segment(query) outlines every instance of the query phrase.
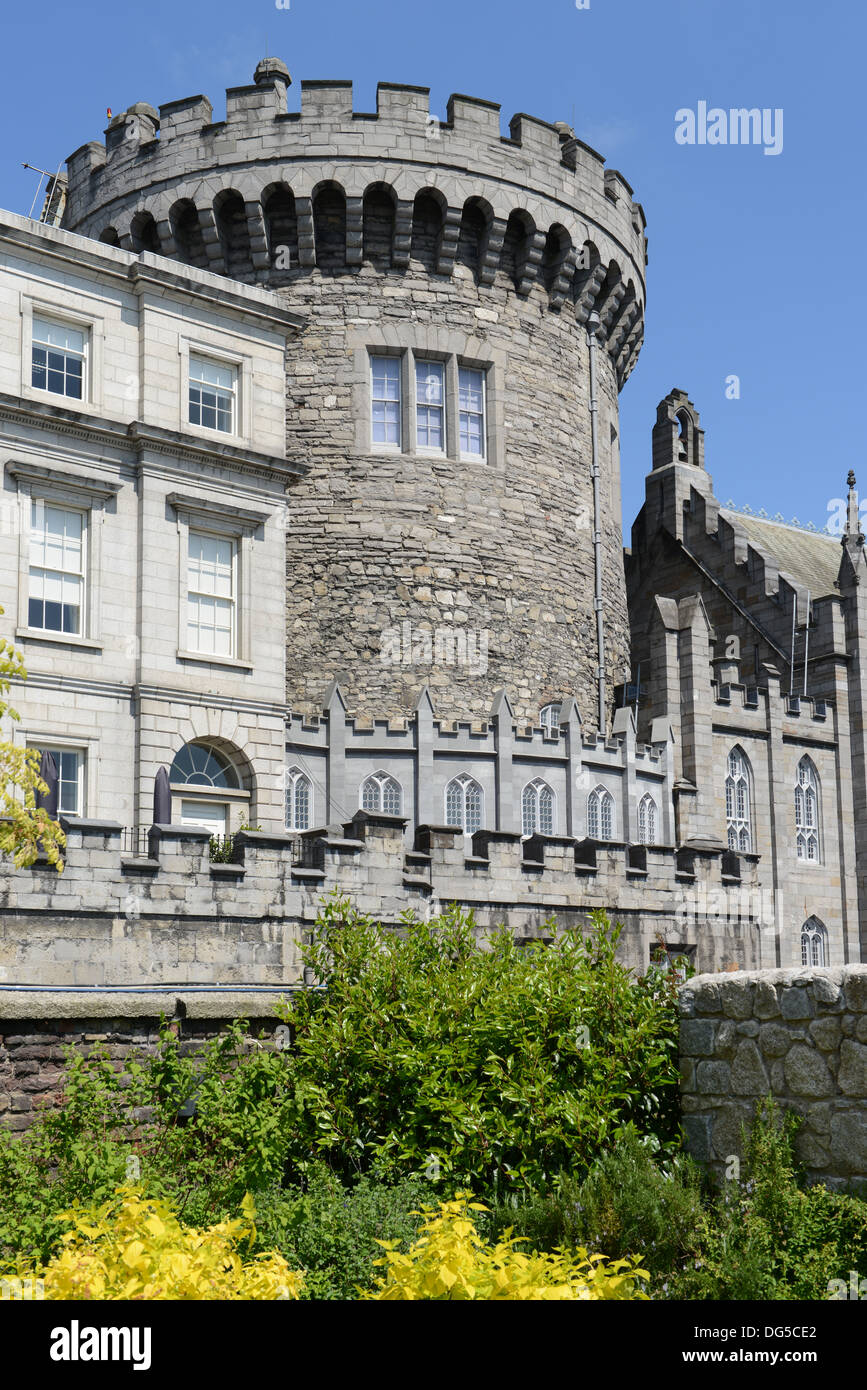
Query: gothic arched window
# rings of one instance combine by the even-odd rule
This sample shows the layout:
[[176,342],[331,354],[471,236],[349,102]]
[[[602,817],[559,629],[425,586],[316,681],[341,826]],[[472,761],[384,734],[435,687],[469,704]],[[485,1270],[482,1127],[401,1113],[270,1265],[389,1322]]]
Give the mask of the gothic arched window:
[[537,833],[548,835],[554,835],[555,809],[555,800],[553,791],[545,781],[538,778],[525,786],[522,796],[522,833],[527,836]]
[[311,825],[313,799],[311,779],[296,766],[286,770],[286,789],[285,822],[287,830],[308,830]]
[[382,770],[365,779],[361,791],[361,807],[365,810],[400,816],[402,805],[402,790],[400,784],[392,777]]
[[614,798],[603,786],[598,786],[588,794],[587,809],[587,832],[589,838],[601,840],[613,840],[614,828]]
[[748,760],[740,747],[735,747],[729,752],[725,785],[727,832],[729,849],[736,852],[752,852],[750,773]]
[[801,929],[801,948],[802,966],[814,966],[823,967],[828,965],[827,932],[824,926],[815,916],[811,916],[804,924]]
[[650,793],[646,793],[639,801],[638,810],[638,821],[639,843],[647,845],[655,845],[657,840],[658,809],[655,801]]
[[800,861],[819,862],[820,856],[819,823],[819,793],[818,780],[814,764],[808,756],[804,756],[798,764],[796,782],[794,792],[797,857]]
[[460,826],[466,835],[471,835],[481,828],[483,813],[483,792],[479,784],[472,777],[462,774],[448,782],[445,794],[445,808],[446,824],[453,826]]

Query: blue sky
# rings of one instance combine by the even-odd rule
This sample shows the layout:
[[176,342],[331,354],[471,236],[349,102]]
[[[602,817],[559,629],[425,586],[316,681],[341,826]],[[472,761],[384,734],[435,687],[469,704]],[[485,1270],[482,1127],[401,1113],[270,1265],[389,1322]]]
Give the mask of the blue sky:
[[[151,0],[145,5],[46,2],[6,7],[3,24],[6,55],[0,129],[0,206],[27,214],[36,182],[20,161],[53,168],[85,140],[102,138],[107,105],[117,111],[140,99],[155,105],[194,93],[208,93],[220,118],[226,86],[246,83],[266,50],[285,59],[294,78],[289,107],[298,108],[300,78],[352,78],[357,109],[372,111],[379,79],[430,86],[432,111],[444,118],[448,94],[461,92],[501,102],[504,134],[516,110],[568,123],[630,181],[647,215],[649,242],[647,337],[640,360],[621,397],[625,535],[643,498],[656,404],[675,385],[689,390],[706,430],[707,463],[719,497],[822,526],[852,467],[867,491],[863,414],[865,276],[862,244],[865,221],[863,66],[867,29],[864,11],[846,0],[594,0],[580,11],[573,0],[439,0],[433,5],[397,0],[291,0],[287,10],[268,0]],[[783,150],[771,157],[755,146],[680,146],[674,139],[676,110],[715,107],[783,108]],[[740,378],[740,399],[726,399],[726,377]]]

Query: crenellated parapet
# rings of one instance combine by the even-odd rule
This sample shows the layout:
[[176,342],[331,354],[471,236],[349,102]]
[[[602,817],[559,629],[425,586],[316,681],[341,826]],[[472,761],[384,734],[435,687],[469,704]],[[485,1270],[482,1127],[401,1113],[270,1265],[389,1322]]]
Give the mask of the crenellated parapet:
[[69,188],[64,227],[131,249],[150,250],[236,278],[280,284],[334,263],[330,234],[336,217],[341,223],[343,270],[361,267],[369,241],[387,239],[391,269],[407,270],[415,241],[428,233],[436,217],[435,273],[451,278],[460,246],[469,235],[475,242],[474,276],[480,288],[490,287],[501,270],[508,274],[518,297],[540,288],[554,312],[572,314],[580,327],[594,309],[600,317],[599,338],[607,345],[621,386],[634,365],[643,337],[645,217],[626,180],[562,123],[556,126],[519,112],[502,135],[499,105],[459,94],[449,97],[444,121],[429,110],[429,89],[380,82],[375,113],[355,111],[351,82],[301,81],[300,111],[287,111],[288,70],[279,59],[260,62],[252,85],[227,89],[225,118],[215,120],[211,101],[201,94],[155,107],[139,102],[111,119],[102,142],[87,142],[68,158]]

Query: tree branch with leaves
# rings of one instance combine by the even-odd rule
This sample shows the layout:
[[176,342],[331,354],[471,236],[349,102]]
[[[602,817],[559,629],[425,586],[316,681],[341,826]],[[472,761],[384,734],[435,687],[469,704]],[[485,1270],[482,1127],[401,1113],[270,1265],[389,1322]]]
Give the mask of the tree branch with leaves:
[[[41,854],[62,873],[64,865],[62,853],[67,839],[59,824],[51,818],[46,810],[36,804],[37,795],[47,795],[50,789],[40,775],[40,754],[38,750],[17,746],[10,740],[2,739],[0,745],[0,854],[13,857],[16,867],[24,867],[33,863]],[[0,719],[18,720],[20,716],[7,699],[13,680],[26,680],[27,674],[21,653],[7,640],[0,638]]]

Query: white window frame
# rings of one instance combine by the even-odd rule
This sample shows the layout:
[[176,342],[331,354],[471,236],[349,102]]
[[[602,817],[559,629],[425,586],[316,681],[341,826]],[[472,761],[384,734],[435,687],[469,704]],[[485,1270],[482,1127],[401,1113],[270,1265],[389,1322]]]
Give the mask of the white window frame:
[[[557,799],[554,790],[544,778],[536,777],[524,785],[521,796],[521,812],[522,834],[525,838],[535,834],[552,835],[557,834]],[[551,828],[546,830],[541,828],[541,797],[546,791],[551,797]],[[527,802],[528,794],[532,795],[532,805],[533,823],[532,828],[527,829]]]
[[[479,462],[486,462],[488,455],[488,437],[487,370],[483,367],[475,366],[458,358],[457,365],[457,393],[456,408],[458,435],[458,452],[460,461]],[[464,371],[477,373],[481,379],[481,388],[482,404],[481,417],[482,427],[481,431],[482,453],[477,453],[462,449],[462,441],[461,417],[463,413],[476,415],[480,412],[462,412],[460,399],[461,375]]]
[[58,815],[80,818],[84,817],[87,803],[87,773],[89,761],[88,755],[89,751],[88,747],[75,742],[55,739],[50,736],[40,736],[32,733],[27,737],[26,748],[35,749],[41,754],[46,751],[56,754],[74,754],[78,760],[77,773],[77,795],[76,799],[77,809],[73,812],[61,807],[58,797]]
[[[252,617],[253,536],[270,520],[271,513],[242,508],[228,501],[169,492],[166,501],[176,511],[179,548],[178,553],[178,635],[177,660],[230,667],[239,670],[252,671]],[[191,529],[236,542],[235,635],[235,655],[229,657],[192,651],[187,648],[187,616],[189,533]]]
[[[406,433],[406,424],[404,417],[406,394],[405,372],[403,354],[391,353],[381,350],[371,350],[369,356],[369,415],[370,447],[372,452],[402,453]],[[386,404],[395,404],[387,398],[374,395],[374,380],[375,364],[382,360],[395,363],[397,370],[398,393],[397,406],[397,419],[398,437],[397,441],[383,441],[374,439],[374,405],[381,401]]]
[[[32,322],[30,359],[31,357],[30,383],[33,390],[52,396],[81,403],[88,401],[89,331],[85,328],[56,317],[48,318],[43,315],[34,315]],[[80,360],[80,394],[76,395],[66,390],[56,391],[47,385],[49,370],[48,355],[51,351],[62,354],[64,362],[63,377],[65,387],[69,378],[67,364],[69,360]],[[53,346],[41,335],[37,326],[38,321],[44,323],[50,328],[79,333],[82,338],[82,351]],[[46,386],[40,387],[32,380],[36,367],[33,356],[37,349],[45,351],[46,361],[42,370],[45,374]]]
[[[238,593],[239,551],[238,538],[211,528],[207,529],[199,525],[190,525],[187,530],[187,557],[186,596],[187,620],[184,646],[186,650],[203,659],[215,656],[219,659],[233,661],[237,658],[238,638]],[[229,653],[208,652],[199,646],[190,645],[190,624],[189,611],[190,597],[194,594],[199,598],[218,597],[222,603],[226,601],[223,596],[209,594],[203,590],[192,590],[190,574],[190,550],[194,537],[209,538],[229,545],[231,557],[231,586],[229,602],[231,615],[230,636],[230,649]]]
[[[18,492],[19,573],[17,639],[75,647],[95,652],[101,652],[101,604],[104,579],[102,571],[102,535],[106,503],[116,498],[122,487],[120,482],[91,475],[82,475],[14,459],[7,467],[8,474],[16,480]],[[47,505],[85,513],[85,544],[86,560],[81,634],[29,627],[30,567],[30,548],[32,505],[41,502]]]
[[[818,774],[811,758],[805,754],[797,764],[794,793],[796,856],[799,863],[812,866],[822,864],[820,792]],[[814,824],[810,824],[807,812],[810,804],[811,794],[814,813]],[[811,856],[808,851],[812,843],[815,847],[815,855]],[[806,776],[806,780],[802,779],[802,768]]]
[[641,797],[638,804],[638,825],[639,843],[645,845],[656,845],[658,841],[659,809],[656,800],[650,792],[646,792]]
[[[559,735],[561,720],[562,702],[549,702],[539,710],[539,726],[548,736]],[[552,712],[556,710],[556,719]]]
[[[285,828],[289,831],[300,833],[309,829],[314,825],[314,786],[312,776],[296,765],[292,765],[285,771],[285,799],[284,812]],[[301,826],[297,824],[297,787],[302,782],[306,784],[308,802],[307,825]]]
[[[187,369],[187,422],[190,426],[223,436],[236,436],[239,432],[237,426],[239,415],[239,374],[236,364],[223,361],[200,352],[190,351]],[[218,424],[211,426],[192,419],[193,404],[191,398],[194,386],[204,388],[211,386],[217,398],[216,414],[218,419],[220,414],[220,396],[227,396],[229,401],[229,426],[226,430]],[[231,374],[231,387],[204,382],[202,378],[193,375],[194,368],[207,368],[208,366],[225,370]],[[198,408],[201,416],[205,408],[200,399]]]
[[[59,290],[57,301],[48,302],[28,294],[22,294],[20,302],[21,330],[21,394],[28,399],[49,403],[61,408],[73,410],[100,410],[103,406],[104,316],[97,312],[84,312],[63,302],[64,295]],[[33,318],[42,318],[61,326],[72,328],[84,334],[84,361],[81,398],[63,395],[32,385]]]
[[[729,750],[726,759],[725,794],[727,841],[730,851],[737,853],[753,853],[752,810],[752,787],[750,763],[742,749],[737,745]],[[736,771],[733,766],[733,759],[738,759],[740,766]],[[740,795],[743,790],[743,803]]]
[[31,624],[30,619],[31,588],[34,566],[28,552],[27,591],[27,632],[39,633],[61,643],[68,638],[80,639],[86,636],[89,595],[89,548],[88,537],[90,517],[90,510],[80,504],[76,505],[40,497],[32,497],[28,549],[34,538],[33,510],[52,508],[68,515],[75,515],[81,518],[81,543],[80,566],[79,571],[49,570],[48,566],[37,566],[45,573],[74,575],[80,582],[79,627],[78,632],[68,633],[62,630]]
[[[589,792],[587,799],[587,834],[588,838],[604,842],[613,842],[616,834],[615,800],[613,795],[603,784],[599,784]],[[604,834],[606,812],[608,816],[610,834]]]
[[[359,788],[359,808],[374,813],[402,816],[404,797],[402,784],[391,774],[383,770],[368,775],[362,781]],[[397,811],[383,811],[383,805],[386,788],[390,782],[397,788],[399,807]],[[377,807],[365,807],[364,802],[366,789],[371,784],[377,788]]]
[[[448,381],[447,360],[413,353],[413,416],[415,445],[417,454],[441,457],[447,457],[449,440]],[[420,367],[436,367],[440,373],[442,392],[440,406],[432,406],[427,402],[420,401],[418,394],[418,371]],[[431,409],[440,411],[442,443],[440,447],[420,443],[419,409]]]
[[[474,833],[478,830],[484,828],[485,812],[485,796],[484,789],[477,779],[466,773],[462,773],[448,779],[444,792],[445,825],[458,825],[462,828],[465,838],[471,840]],[[467,829],[466,799],[468,790],[472,788],[477,789],[479,794],[479,825],[471,830]],[[449,789],[456,784],[461,788],[461,812],[460,819],[456,821],[449,819]]]
[[[801,967],[823,968],[829,966],[828,953],[828,935],[827,930],[823,923],[813,915],[802,924],[800,936],[801,940]],[[816,954],[820,955],[820,959],[815,961],[811,958]],[[805,954],[810,958],[805,960]],[[818,944],[818,953],[815,949]]]
[[[252,365],[249,357],[207,340],[181,337],[178,344],[179,362],[178,428],[181,432],[213,441],[231,441],[235,443],[250,443],[252,438]],[[192,423],[190,419],[189,400],[191,359],[200,359],[216,366],[230,368],[234,372],[235,388],[235,403],[233,428],[231,432]]]

